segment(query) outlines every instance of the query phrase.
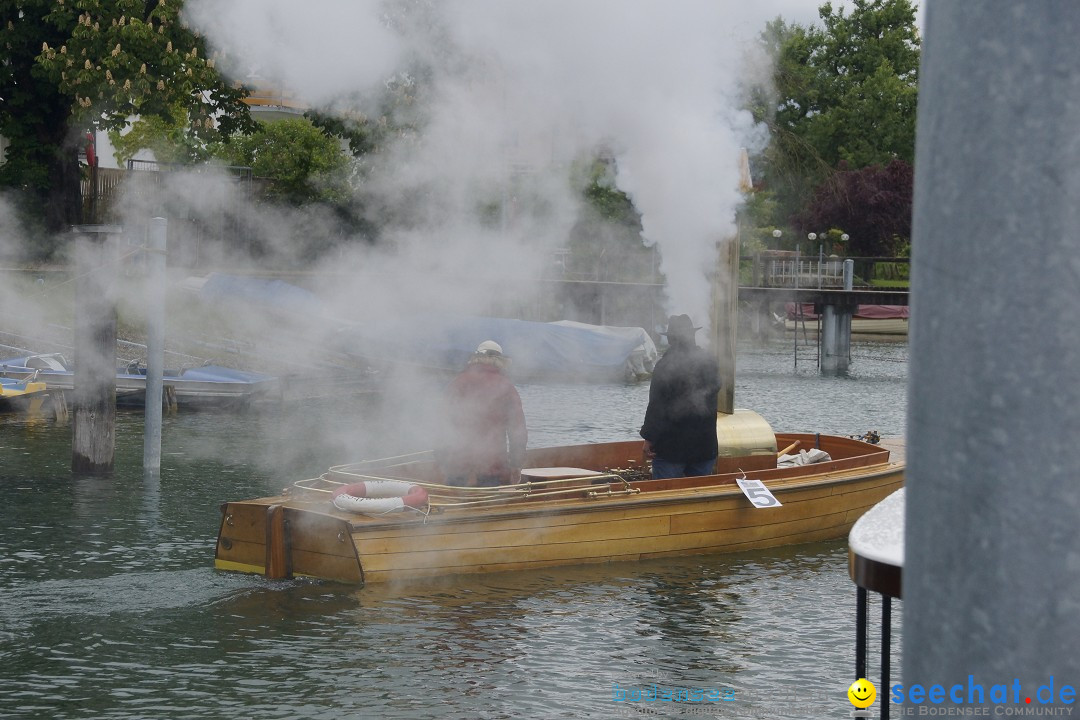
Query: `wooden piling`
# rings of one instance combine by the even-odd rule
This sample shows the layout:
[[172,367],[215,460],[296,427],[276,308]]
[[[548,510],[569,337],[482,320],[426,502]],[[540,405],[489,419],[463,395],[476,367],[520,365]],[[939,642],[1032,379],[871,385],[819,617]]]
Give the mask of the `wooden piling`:
[[112,475],[115,446],[116,385],[116,313],[112,295],[117,253],[112,238],[122,232],[118,226],[84,225],[74,227],[77,271],[74,332],[75,352],[74,387],[72,395],[73,434],[72,453],[72,470],[74,474],[103,476]]
[[49,393],[52,411],[56,423],[60,425],[66,424],[69,420],[69,412],[64,391],[60,390],[54,390]]

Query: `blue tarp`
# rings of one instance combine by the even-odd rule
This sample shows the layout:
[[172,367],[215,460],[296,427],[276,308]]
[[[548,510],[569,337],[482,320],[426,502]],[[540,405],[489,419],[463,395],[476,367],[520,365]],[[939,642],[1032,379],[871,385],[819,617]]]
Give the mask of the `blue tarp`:
[[520,378],[620,380],[626,378],[629,358],[635,353],[640,354],[647,370],[656,357],[655,346],[642,328],[611,328],[574,323],[565,325],[494,317],[429,315],[396,324],[394,328],[351,327],[341,332],[339,350],[389,363],[397,362],[451,370],[462,368],[480,343],[486,340],[494,340],[502,346],[504,353],[512,359],[511,374]]
[[378,365],[409,365],[455,371],[461,369],[480,343],[488,339],[498,342],[512,360],[511,373],[517,379],[616,380],[639,377],[650,372],[656,357],[655,345],[644,329],[598,326],[572,322],[550,323],[491,317],[436,314],[398,318],[381,317],[362,324],[347,320],[330,318],[321,299],[308,291],[281,281],[212,273],[199,289],[200,298],[215,302],[242,302],[271,311],[285,312],[313,319],[318,318],[338,327],[332,350],[342,352]]
[[234,302],[238,301],[269,309],[305,315],[322,315],[326,310],[321,300],[311,292],[283,281],[225,274],[216,272],[210,274],[199,290],[200,297],[209,301],[219,300]]

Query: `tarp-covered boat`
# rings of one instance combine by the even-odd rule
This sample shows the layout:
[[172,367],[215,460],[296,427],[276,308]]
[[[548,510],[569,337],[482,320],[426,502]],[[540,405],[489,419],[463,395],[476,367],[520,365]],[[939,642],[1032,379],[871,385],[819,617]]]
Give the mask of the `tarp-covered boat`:
[[496,340],[513,360],[509,373],[517,381],[557,381],[624,382],[648,378],[659,355],[655,343],[644,328],[603,326],[570,321],[540,322],[494,317],[435,313],[405,317],[370,317],[363,322],[335,317],[314,293],[279,280],[213,273],[204,278],[189,278],[184,284],[207,303],[243,306],[277,316],[301,321],[301,327],[319,326],[321,338],[329,334],[328,348],[378,368],[408,367],[457,373],[480,342]]
[[[857,306],[851,320],[851,332],[857,334],[907,336],[909,321],[909,306],[879,305],[863,305]],[[818,316],[812,303],[799,303],[787,302],[786,307],[786,330],[801,330],[808,329],[813,332],[818,332]]]
[[429,315],[411,317],[408,323],[395,323],[393,327],[382,327],[377,323],[345,328],[337,335],[337,348],[373,364],[404,365],[455,372],[460,370],[481,342],[494,339],[512,360],[509,373],[514,380],[521,382],[563,381],[622,382],[648,378],[658,357],[656,345],[644,329],[588,325],[569,321],[546,323],[493,317]]

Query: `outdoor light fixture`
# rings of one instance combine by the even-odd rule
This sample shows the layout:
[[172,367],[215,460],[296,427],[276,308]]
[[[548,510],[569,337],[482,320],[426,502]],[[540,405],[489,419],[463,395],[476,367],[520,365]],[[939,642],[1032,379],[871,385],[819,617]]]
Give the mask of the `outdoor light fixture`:
[[811,233],[808,233],[807,237],[809,241],[813,241],[817,239],[817,234],[813,232],[809,232]]

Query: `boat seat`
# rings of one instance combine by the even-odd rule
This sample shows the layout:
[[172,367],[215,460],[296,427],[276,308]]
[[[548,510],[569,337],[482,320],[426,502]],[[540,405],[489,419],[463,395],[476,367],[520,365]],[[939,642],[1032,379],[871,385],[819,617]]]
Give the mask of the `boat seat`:
[[570,467],[546,467],[542,468],[526,468],[521,470],[521,481],[537,481],[595,477],[606,474],[601,472],[592,470]]

